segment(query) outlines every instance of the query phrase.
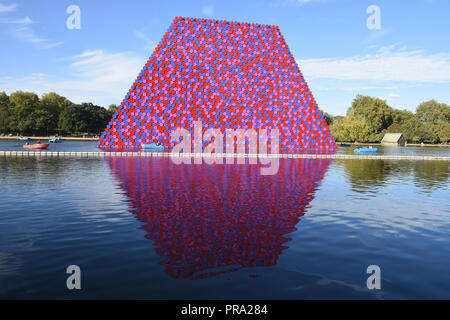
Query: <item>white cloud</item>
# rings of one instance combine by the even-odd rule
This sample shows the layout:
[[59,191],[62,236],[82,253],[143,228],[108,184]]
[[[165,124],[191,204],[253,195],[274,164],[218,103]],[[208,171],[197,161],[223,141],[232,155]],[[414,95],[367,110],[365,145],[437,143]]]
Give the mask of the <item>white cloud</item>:
[[21,77],[8,77],[0,78],[0,86],[10,93],[17,90],[31,91],[41,94],[52,91],[54,91],[65,96],[74,102],[78,103],[85,102],[92,102],[101,105],[106,106],[111,103],[120,103],[133,82],[135,81],[138,74],[145,63],[146,59],[130,52],[125,52],[111,53],[97,48],[97,50],[86,50],[79,54],[65,59],[69,63],[64,70],[60,70],[64,77],[60,77],[37,72]]
[[86,50],[81,54],[73,57],[74,62],[71,65],[72,69],[87,81],[96,83],[100,85],[103,83],[107,86],[112,85],[123,85],[126,81],[126,87],[129,87],[146,61],[132,53],[128,52],[111,53],[107,53],[99,49],[97,50]]
[[2,19],[1,18],[0,23],[7,24],[32,24],[33,22],[29,17],[29,16],[24,17],[26,18],[18,19]]
[[[28,16],[23,18],[6,17],[0,18],[0,24],[4,24],[8,26],[6,31],[12,36],[18,39],[28,43],[37,44],[40,48],[45,49],[53,48],[58,46],[62,44],[62,42],[54,42],[46,38],[41,37],[36,34],[32,28],[33,23],[32,19]],[[5,6],[0,3],[0,12],[10,12],[15,10],[16,6],[14,5]]]
[[39,46],[40,48],[45,49],[53,48],[58,46],[62,44],[62,42],[53,42],[52,40],[38,36],[34,31],[34,30],[27,26],[23,26],[21,27],[10,28],[9,33],[14,37],[25,42],[35,44]]
[[395,93],[391,93],[386,96],[377,96],[377,98],[384,100],[390,100],[400,98],[400,95]]
[[385,47],[378,50],[376,53],[346,58],[332,58],[306,59],[298,60],[297,62],[302,72],[307,79],[312,78],[318,78],[344,80],[373,81],[378,83],[383,82],[425,83],[450,81],[450,54],[446,53],[426,54],[422,51],[409,51],[401,50],[393,51],[391,47]]
[[69,59],[74,60],[75,60],[71,65],[71,66],[75,66],[86,65],[94,64],[101,61],[103,59],[104,55],[103,50],[85,50],[85,51],[78,55],[74,56]]
[[26,26],[22,27],[10,29],[10,34],[16,38],[28,43],[36,44],[37,45],[42,49],[48,49],[56,47],[61,45],[64,42],[54,42],[46,38],[43,38],[37,35],[36,34],[32,29]]
[[5,5],[1,3],[0,4],[0,13],[5,12],[11,12],[16,10],[17,6],[17,5],[13,3],[14,4]]
[[205,16],[210,17],[214,15],[214,7],[211,5],[207,5],[202,8],[202,14]]
[[369,34],[367,37],[364,41],[364,43],[375,43],[379,41],[393,32],[393,30],[392,28],[384,27],[379,30],[371,30],[370,29]]
[[63,44],[63,42],[50,42],[50,43],[43,45],[42,48],[47,49],[48,49],[52,48],[57,47]]
[[144,41],[145,47],[144,45],[144,50],[153,52],[157,45],[157,42],[151,39],[147,36],[143,30],[134,30],[134,33],[137,38]]
[[294,7],[301,6],[312,1],[313,0],[274,0],[269,2],[269,7],[273,8],[282,7]]
[[[419,87],[427,86],[425,84],[413,83],[405,84],[407,83],[400,83],[396,84],[390,83],[381,83],[377,84],[373,82],[353,81],[346,81],[331,79],[319,79],[325,86],[318,87],[318,89],[326,91],[339,90],[347,91],[378,90],[380,89],[393,90]],[[316,79],[312,80],[316,82]]]
[[28,80],[38,80],[38,81],[46,79],[48,76],[47,74],[43,73],[31,73],[31,75],[25,78]]

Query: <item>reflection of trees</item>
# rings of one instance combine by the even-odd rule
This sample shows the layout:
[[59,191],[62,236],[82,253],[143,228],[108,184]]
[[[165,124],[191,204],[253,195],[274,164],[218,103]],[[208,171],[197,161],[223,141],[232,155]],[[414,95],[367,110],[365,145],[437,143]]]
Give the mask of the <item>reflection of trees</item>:
[[386,185],[390,181],[400,179],[404,179],[412,175],[416,185],[422,188],[438,188],[447,186],[450,173],[448,167],[449,165],[447,161],[414,161],[404,160],[400,161],[390,160],[376,160],[356,159],[354,160],[344,160],[341,164],[350,183],[353,191],[362,193],[367,192],[372,192],[378,187]]
[[33,157],[28,159],[29,158],[15,157],[7,157],[0,160],[0,183],[6,185],[7,179],[9,180],[11,176],[20,176],[27,177],[27,179],[15,179],[17,184],[24,185],[28,184],[30,178],[35,178],[38,174],[38,163],[39,159]]
[[449,171],[449,161],[416,161],[413,166],[414,174],[414,180],[415,184],[421,187],[426,188],[436,189],[447,186],[450,174]]
[[372,191],[373,187],[378,187],[384,185],[389,176],[392,171],[390,167],[386,165],[384,161],[376,160],[368,160],[356,159],[354,160],[345,160],[343,164],[345,171],[345,173],[348,178],[351,185],[352,190],[356,192],[365,192]]
[[17,185],[26,185],[33,181],[38,181],[44,188],[58,185],[67,179],[77,179],[78,177],[73,175],[72,172],[82,172],[83,175],[93,174],[101,170],[102,162],[100,159],[76,159],[54,158],[29,156],[31,157],[17,157],[10,157],[0,158],[0,184],[4,184],[11,179],[12,176],[16,177],[14,180]]

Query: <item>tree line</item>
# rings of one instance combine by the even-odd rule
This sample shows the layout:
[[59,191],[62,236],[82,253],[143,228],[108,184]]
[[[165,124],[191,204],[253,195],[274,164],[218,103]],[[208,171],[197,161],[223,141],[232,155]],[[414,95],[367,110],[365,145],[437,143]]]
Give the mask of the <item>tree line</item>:
[[[333,116],[323,111],[324,117],[336,141],[345,142],[380,142],[385,133],[402,133],[409,143],[440,143],[450,141],[450,106],[433,100],[421,103],[416,109],[415,113],[407,110],[400,110],[390,107],[385,100],[368,96],[357,95],[344,116]],[[45,135],[61,134],[68,135],[97,135],[103,131],[117,108],[113,103],[108,109],[89,103],[76,104],[64,97],[53,92],[45,94],[40,98],[37,94],[30,92],[16,91],[9,96],[4,92],[0,92],[0,134]]]
[[101,133],[105,128],[111,118],[117,107],[116,105],[110,105],[108,109],[89,103],[76,104],[64,97],[53,92],[45,94],[40,98],[37,94],[30,92],[17,91],[8,96],[5,92],[0,92],[0,134],[8,134],[8,133],[24,135],[47,136],[55,134],[66,135],[96,135]]
[[343,142],[364,142],[373,143],[380,142],[386,133],[402,133],[409,143],[445,143],[450,141],[450,107],[449,105],[432,100],[421,103],[417,108],[415,112],[404,110],[394,109],[387,104],[385,100],[368,96],[357,95],[346,113],[346,116],[333,116],[327,113],[323,113],[325,119],[336,141]]

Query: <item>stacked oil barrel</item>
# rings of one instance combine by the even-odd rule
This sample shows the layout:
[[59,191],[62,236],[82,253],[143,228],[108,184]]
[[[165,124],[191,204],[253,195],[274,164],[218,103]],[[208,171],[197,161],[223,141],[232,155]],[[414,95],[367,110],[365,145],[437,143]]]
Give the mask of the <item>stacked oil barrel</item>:
[[[180,127],[188,130],[194,140],[194,121],[201,121],[203,133],[209,129],[220,129],[225,136],[226,129],[278,129],[280,133],[280,149],[336,150],[337,146],[315,101],[278,27],[267,25],[176,17],[138,76],[99,140],[98,147],[105,149],[124,149],[137,148],[143,144],[158,143],[170,150],[176,143],[170,139],[172,132]],[[209,142],[203,141],[204,147]]]

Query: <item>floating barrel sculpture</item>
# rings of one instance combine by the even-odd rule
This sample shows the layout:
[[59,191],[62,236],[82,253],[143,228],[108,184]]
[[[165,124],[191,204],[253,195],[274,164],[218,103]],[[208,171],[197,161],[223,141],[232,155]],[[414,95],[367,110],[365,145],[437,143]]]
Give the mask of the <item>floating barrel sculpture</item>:
[[[176,128],[188,129],[193,137],[194,121],[201,121],[203,133],[209,129],[220,129],[224,135],[226,129],[278,129],[280,133],[279,147],[281,151],[318,150],[334,152],[337,148],[336,144],[309,88],[294,58],[277,26],[177,17],[168,30],[139,74],[99,140],[98,146],[103,149],[123,149],[138,148],[144,144],[159,143],[169,152],[175,143],[169,137]],[[203,141],[204,148],[209,141]]]

